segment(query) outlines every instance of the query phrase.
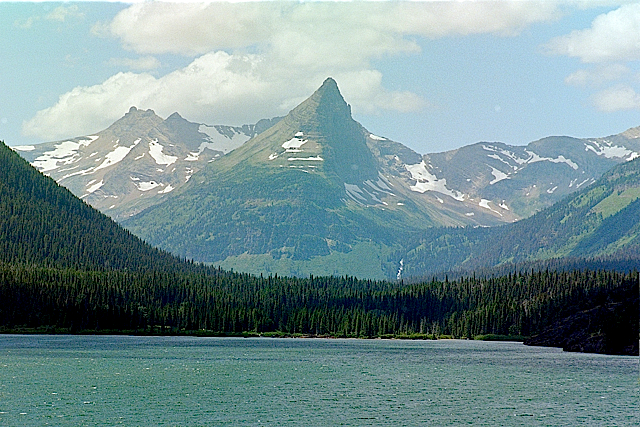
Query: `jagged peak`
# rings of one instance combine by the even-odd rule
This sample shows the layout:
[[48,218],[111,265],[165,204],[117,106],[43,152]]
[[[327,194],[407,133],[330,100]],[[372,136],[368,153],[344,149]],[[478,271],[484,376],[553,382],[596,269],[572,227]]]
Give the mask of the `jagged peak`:
[[139,109],[135,106],[131,106],[129,110],[125,115],[124,117],[131,116],[141,116],[139,115],[146,116],[155,116],[156,114],[153,110],[149,109],[145,110]]
[[174,120],[185,120],[178,112],[174,112],[166,119],[167,121]]
[[316,99],[320,102],[328,102],[334,104],[348,106],[341,93],[338,87],[337,83],[333,78],[329,77],[323,83],[317,91],[310,97]]
[[317,90],[323,90],[325,91],[334,90],[339,92],[339,89],[337,83],[332,77],[328,77],[323,83],[319,89]]
[[310,97],[291,111],[290,118],[303,121],[312,117],[322,117],[327,120],[334,121],[343,119],[352,120],[351,113],[351,107],[347,104],[339,90],[337,83],[334,79],[329,77],[323,83]]

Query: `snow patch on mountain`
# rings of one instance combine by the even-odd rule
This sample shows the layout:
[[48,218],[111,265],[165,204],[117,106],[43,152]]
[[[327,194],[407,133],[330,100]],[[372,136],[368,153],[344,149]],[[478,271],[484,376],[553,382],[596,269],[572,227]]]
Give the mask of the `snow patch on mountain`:
[[604,140],[602,144],[595,140],[588,140],[588,143],[585,143],[585,150],[594,152],[596,155],[611,159],[618,158],[628,161],[632,160],[640,156],[640,154],[622,146],[615,145],[610,141]]
[[[510,160],[520,166],[533,163],[545,161],[556,163],[564,163],[576,170],[578,169],[578,165],[570,159],[568,159],[561,155],[555,158],[547,157],[543,157],[532,151],[528,150],[524,150],[528,157],[526,158],[519,157],[516,153],[493,146],[483,144],[482,148],[495,154],[488,155],[488,157],[498,160],[508,165],[517,171],[519,167],[512,165],[509,161]],[[506,160],[498,154],[504,155],[509,160]]]
[[300,160],[301,161],[324,161],[324,159],[322,157],[318,156],[311,156],[309,157],[304,158],[298,157],[292,157],[288,158],[288,161],[296,161]]
[[209,142],[202,142],[199,147],[197,152],[190,152],[184,160],[187,161],[197,161],[199,160],[199,156],[207,149],[209,149],[213,151],[216,151],[216,144]]
[[492,185],[498,182],[506,179],[510,179],[509,175],[493,167],[491,167],[494,178],[489,184]]
[[15,151],[31,151],[35,150],[35,146],[29,145],[26,145],[22,146],[17,146],[9,147]]
[[162,153],[164,148],[160,143],[159,144],[157,138],[149,142],[149,153],[154,160],[155,160],[156,164],[163,165],[170,165],[174,163],[178,158],[177,156],[173,156]]
[[528,159],[524,159],[520,157],[516,154],[508,150],[507,150],[493,146],[485,145],[483,143],[482,147],[484,150],[496,153],[499,153],[497,154],[489,155],[488,157],[496,159],[502,161],[502,162],[511,166],[509,162],[505,160],[501,157],[498,154],[502,154],[516,163],[520,165],[526,164],[528,161]]
[[[287,141],[282,144],[282,147],[286,149],[298,149],[303,145],[308,142],[308,140],[304,140],[296,136],[291,139]],[[297,136],[300,132],[296,134]]]
[[140,139],[136,139],[132,145],[128,147],[124,146],[120,146],[116,143],[115,149],[107,154],[104,161],[97,167],[92,171],[94,172],[114,165],[118,163],[124,159],[129,153],[140,141]]
[[87,184],[89,187],[85,190],[89,193],[92,193],[96,191],[104,185],[104,181],[102,180],[94,184],[92,184],[96,181],[94,179]]
[[527,163],[534,163],[539,162],[546,161],[554,163],[564,163],[566,164],[575,170],[578,170],[578,165],[574,162],[568,159],[561,155],[556,158],[542,157],[535,153],[526,149],[525,152],[531,156]]
[[147,182],[143,182],[135,183],[135,184],[138,189],[139,190],[144,192],[147,191],[151,190],[161,185],[161,184],[155,181],[151,181]]
[[464,201],[464,194],[458,191],[454,191],[446,187],[446,179],[439,179],[428,171],[427,166],[423,159],[420,163],[411,165],[404,164],[406,169],[410,172],[412,179],[416,180],[416,184],[409,187],[411,190],[416,192],[423,193],[427,191],[434,191],[451,197],[459,201]]
[[221,131],[222,126],[211,126],[203,124],[199,128],[199,132],[206,134],[209,138],[209,144],[208,148],[219,151],[221,151],[225,154],[241,146],[245,142],[250,139],[250,136],[245,134],[234,128],[230,127],[224,126],[224,131]]
[[77,141],[64,141],[58,144],[54,145],[54,150],[43,153],[32,162],[32,165],[42,172],[47,172],[58,168],[58,162],[63,165],[72,163],[77,160],[76,156],[78,151],[81,147],[90,145],[99,136],[88,136],[89,139],[81,139]]
[[165,194],[170,192],[175,189],[174,188],[169,184],[162,190],[158,191],[158,194]]
[[502,216],[502,215],[499,211],[495,210],[489,205],[490,201],[491,200],[484,199],[482,197],[479,203],[479,206],[485,209],[487,209],[493,212],[498,214],[498,215]]

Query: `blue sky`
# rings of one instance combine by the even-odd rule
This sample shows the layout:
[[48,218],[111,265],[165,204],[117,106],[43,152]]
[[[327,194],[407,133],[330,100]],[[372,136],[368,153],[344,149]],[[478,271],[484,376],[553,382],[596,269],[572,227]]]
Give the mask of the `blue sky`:
[[13,146],[75,137],[100,131],[126,113],[131,106],[152,109],[165,118],[176,110],[186,119],[200,123],[239,125],[284,114],[309,95],[329,76],[335,77],[346,100],[352,105],[355,118],[373,133],[399,141],[421,153],[440,152],[480,141],[498,141],[519,145],[550,135],[597,137],[618,133],[640,124],[640,2],[601,1],[546,1],[404,2],[314,2],[166,3],[162,2],[120,3],[81,2],[75,3],[0,3],[0,139]]

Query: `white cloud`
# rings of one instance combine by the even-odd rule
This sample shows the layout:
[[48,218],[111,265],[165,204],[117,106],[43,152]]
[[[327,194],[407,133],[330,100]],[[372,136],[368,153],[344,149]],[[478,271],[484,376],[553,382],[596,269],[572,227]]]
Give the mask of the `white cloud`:
[[95,86],[76,88],[62,96],[54,106],[40,111],[22,126],[25,134],[51,139],[82,135],[100,130],[124,114],[133,105],[144,109],[151,108],[164,117],[177,110],[189,120],[213,124],[243,124],[285,113],[315,90],[328,75],[336,78],[347,101],[352,104],[355,112],[375,113],[387,110],[415,111],[428,103],[412,92],[386,90],[382,84],[382,74],[371,65],[372,60],[386,56],[419,52],[416,37],[435,37],[483,33],[506,35],[515,34],[531,23],[554,19],[559,13],[555,2],[475,2],[462,5],[458,2],[384,2],[320,3],[274,2],[246,3],[194,3],[186,4],[147,2],[132,5],[117,14],[113,21],[93,26],[94,34],[115,36],[129,49],[143,56],[137,60],[112,60],[131,69],[148,70],[158,65],[150,55],[177,54],[195,57],[190,64],[158,78],[148,74],[120,73]]
[[120,12],[111,23],[95,28],[100,32],[106,31],[121,39],[125,46],[140,53],[148,54],[171,53],[196,55],[219,49],[229,49],[273,43],[276,51],[283,40],[292,41],[297,37],[305,39],[305,51],[314,50],[320,43],[330,46],[338,53],[346,47],[350,49],[358,47],[359,55],[369,56],[373,53],[386,53],[416,49],[415,44],[403,36],[418,35],[428,37],[490,33],[509,35],[517,33],[532,23],[556,19],[560,13],[556,3],[547,1],[511,1],[503,2],[357,2],[340,3],[328,2],[294,3],[287,2],[182,4],[155,2],[136,4]]
[[612,112],[624,110],[640,109],[640,95],[632,87],[625,85],[619,85],[597,93],[593,98],[594,105],[600,110],[606,112]]
[[108,63],[109,65],[118,67],[123,66],[133,70],[137,70],[141,71],[152,70],[156,69],[160,67],[160,61],[156,58],[152,56],[143,56],[145,57],[134,58],[112,58]]
[[550,41],[546,46],[550,53],[575,57],[586,63],[595,63],[636,60],[640,59],[640,3],[622,5],[619,9],[600,15],[594,19],[590,28],[582,30],[576,30],[567,35],[556,38]]
[[45,16],[45,19],[54,21],[63,22],[68,18],[79,18],[84,17],[83,13],[79,12],[79,9],[77,5],[71,5],[67,7],[65,6],[58,6],[51,12]]
[[569,75],[565,80],[566,84],[577,86],[599,86],[604,83],[609,81],[618,80],[630,73],[630,69],[626,66],[621,64],[609,64],[590,69],[581,69]]

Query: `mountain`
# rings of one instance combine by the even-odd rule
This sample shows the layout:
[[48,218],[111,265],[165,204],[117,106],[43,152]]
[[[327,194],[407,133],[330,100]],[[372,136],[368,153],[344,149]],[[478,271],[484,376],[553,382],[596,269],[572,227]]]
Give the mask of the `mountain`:
[[[185,257],[244,271],[293,275],[320,274],[353,274],[363,277],[397,277],[402,271],[416,273],[424,271],[425,264],[420,255],[429,256],[437,266],[444,256],[450,266],[466,262],[476,239],[485,238],[483,229],[441,228],[448,227],[497,225],[515,221],[591,183],[613,165],[638,157],[638,129],[609,138],[587,140],[554,137],[532,143],[525,147],[514,147],[496,143],[481,143],[444,153],[423,156],[396,142],[372,134],[355,121],[334,80],[328,78],[315,93],[276,124],[224,156],[206,166],[181,188],[166,196],[162,203],[122,221],[128,229],[155,245]],[[406,265],[410,259],[416,260],[413,266]]]
[[[640,127],[605,138],[582,139],[566,137],[550,137],[522,146],[513,146],[497,142],[482,142],[446,152],[421,155],[401,144],[361,129],[369,152],[364,163],[352,166],[367,169],[367,179],[346,180],[345,194],[352,201],[363,206],[382,206],[386,203],[405,203],[401,198],[407,199],[437,226],[493,226],[525,218],[593,182],[613,166],[640,156]],[[13,148],[40,170],[104,213],[117,220],[124,220],[163,200],[164,196],[185,184],[194,173],[271,127],[281,118],[262,120],[256,124],[234,127],[221,125],[211,126],[189,122],[176,113],[164,120],[150,110],[144,111],[132,107],[126,115],[108,128],[96,134],[67,140]],[[295,139],[306,140],[292,135],[289,153],[297,149]],[[352,120],[350,113],[332,117],[339,121]],[[270,155],[277,156],[282,144],[274,146]],[[391,193],[396,194],[398,200],[382,200]],[[312,152],[312,144],[307,144],[301,149]],[[349,155],[335,151],[335,158]],[[394,185],[392,192],[384,178]],[[334,83],[335,92],[340,96]]]
[[0,141],[0,262],[31,266],[35,265],[59,268],[111,270],[138,270],[175,268],[183,264],[167,253],[153,248],[122,228],[111,219],[84,203],[52,179],[44,176],[8,147]]
[[621,134],[603,138],[582,139],[566,137],[548,137],[524,146],[511,146],[501,143],[482,142],[443,153],[424,155],[424,163],[439,179],[446,180],[449,190],[466,198],[485,200],[484,206],[499,212],[510,210],[517,219],[525,218],[593,182],[617,164],[631,160],[640,156],[640,127],[629,130]]
[[640,158],[613,167],[594,183],[570,195],[561,201],[519,222],[494,228],[472,229],[447,229],[433,230],[430,235],[424,235],[413,244],[414,248],[406,253],[404,259],[404,269],[406,275],[419,275],[430,274],[437,271],[463,269],[469,271],[502,265],[546,261],[559,258],[576,259],[587,259],[623,261],[623,265],[640,265]]
[[[401,176],[389,173],[390,168],[377,158],[369,147],[379,142],[351,117],[350,107],[343,99],[334,80],[329,78],[315,93],[275,125],[215,162],[208,164],[183,187],[167,196],[166,201],[122,222],[126,227],[153,244],[189,258],[253,272],[277,272],[282,274],[352,274],[369,277],[386,277],[398,267],[384,264],[390,252],[401,249],[402,236],[445,221],[454,222],[439,210],[422,207],[408,195],[411,191],[401,178],[409,173],[405,170]],[[402,156],[413,156],[419,161],[420,156],[406,149]]]
[[237,147],[253,136],[272,125],[278,119],[261,121],[254,125],[235,127],[218,125],[210,126],[189,122],[176,113],[163,120],[151,110],[142,111],[132,106],[128,113],[108,128],[93,135],[30,146],[13,147],[36,168],[54,179],[91,205],[117,220],[131,216],[161,201],[164,196],[187,182],[191,176],[205,165]]

